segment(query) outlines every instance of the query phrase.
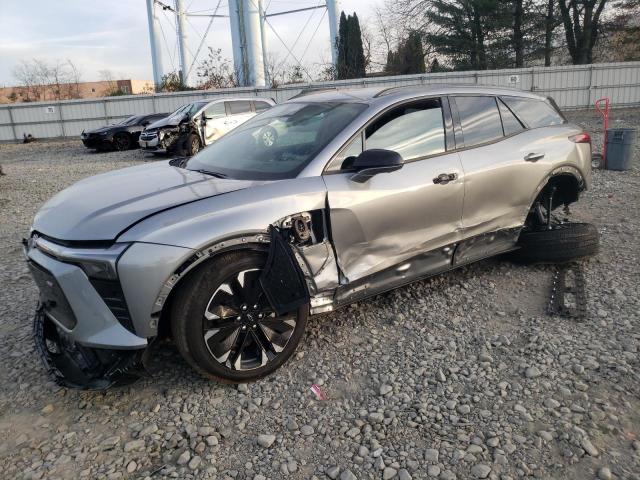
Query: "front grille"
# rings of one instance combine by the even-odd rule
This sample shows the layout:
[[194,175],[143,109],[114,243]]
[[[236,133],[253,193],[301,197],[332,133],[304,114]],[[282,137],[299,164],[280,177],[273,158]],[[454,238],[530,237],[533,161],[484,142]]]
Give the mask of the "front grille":
[[152,131],[148,132],[142,132],[140,135],[140,139],[144,141],[146,141],[151,140],[156,138],[158,134],[157,131]]
[[122,289],[119,282],[115,280],[108,280],[89,278],[92,285],[121,325],[131,332],[135,334],[135,332],[131,318]]
[[76,326],[77,320],[60,286],[54,276],[48,270],[32,261],[27,261],[35,282],[39,288],[40,296],[40,301],[46,313],[52,317],[65,327],[70,330]]

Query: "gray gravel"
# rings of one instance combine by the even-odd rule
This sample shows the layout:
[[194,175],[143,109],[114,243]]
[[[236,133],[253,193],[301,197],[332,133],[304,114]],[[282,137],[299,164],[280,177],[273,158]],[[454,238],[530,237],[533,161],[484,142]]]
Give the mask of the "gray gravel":
[[[191,371],[169,342],[153,348],[152,376],[131,387],[101,393],[70,391],[58,388],[45,376],[31,344],[30,321],[38,295],[23,261],[19,244],[40,204],[54,193],[85,176],[146,161],[140,151],[102,154],[88,153],[75,141],[0,146],[0,161],[7,176],[0,177],[0,314],[0,470],[5,478],[225,478],[262,480],[283,478],[380,479],[513,479],[526,476],[548,479],[640,479],[639,279],[640,172],[594,172],[594,186],[574,209],[574,218],[595,222],[602,233],[602,253],[586,264],[589,316],[583,323],[544,315],[553,268],[544,266],[524,267],[495,258],[391,292],[336,312],[312,318],[295,357],[272,377],[240,388],[206,381]],[[614,125],[640,125],[640,109],[613,111]],[[595,134],[599,121],[593,112],[572,112],[567,115]],[[328,398],[319,402],[309,388],[315,382]]]

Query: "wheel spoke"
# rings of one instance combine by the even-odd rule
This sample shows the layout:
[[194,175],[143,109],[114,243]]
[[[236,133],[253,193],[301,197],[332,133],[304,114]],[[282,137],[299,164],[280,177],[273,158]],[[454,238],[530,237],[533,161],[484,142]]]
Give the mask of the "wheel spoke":
[[238,305],[242,303],[245,303],[246,299],[245,300],[244,290],[240,280],[240,274],[233,279],[228,281],[227,284],[230,288],[235,300],[236,304]]
[[274,352],[278,353],[282,351],[293,334],[295,327],[295,321],[293,318],[279,317],[262,320],[260,326],[260,330],[268,341],[272,346]]
[[263,292],[259,280],[261,273],[257,270],[244,272],[242,280],[242,286],[244,294],[244,298],[247,303],[251,305],[256,305]]
[[269,360],[275,356],[278,352],[273,349],[273,346],[264,333],[260,328],[256,329],[251,332],[259,354],[260,354],[260,366],[264,366]]
[[230,361],[233,369],[238,370],[242,370],[242,356],[246,347],[247,341],[249,337],[247,330],[240,330],[234,345],[234,352],[232,357]]
[[218,362],[224,363],[228,358],[234,345],[237,343],[238,333],[240,330],[239,326],[229,326],[222,328],[214,328],[207,331],[204,337],[205,341],[210,352]]

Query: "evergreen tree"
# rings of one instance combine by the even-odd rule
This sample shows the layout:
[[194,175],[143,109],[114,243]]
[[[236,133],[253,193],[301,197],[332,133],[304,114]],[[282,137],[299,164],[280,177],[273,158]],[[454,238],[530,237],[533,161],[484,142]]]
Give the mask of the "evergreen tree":
[[406,39],[400,43],[397,52],[389,51],[387,57],[387,62],[385,71],[391,74],[398,75],[425,73],[426,69],[424,59],[424,54],[422,46],[422,42],[420,33],[416,31],[412,31]]
[[365,59],[360,26],[357,14],[346,16],[343,11],[341,14],[339,28],[339,35],[337,44],[338,48],[337,79],[360,78],[365,77]]
[[498,0],[432,0],[430,9],[425,12],[426,19],[440,28],[425,33],[426,41],[435,47],[437,52],[450,58],[454,66],[458,69],[475,69],[480,70],[505,66],[505,52],[510,48],[511,40],[508,34],[508,30],[512,25],[511,3]]

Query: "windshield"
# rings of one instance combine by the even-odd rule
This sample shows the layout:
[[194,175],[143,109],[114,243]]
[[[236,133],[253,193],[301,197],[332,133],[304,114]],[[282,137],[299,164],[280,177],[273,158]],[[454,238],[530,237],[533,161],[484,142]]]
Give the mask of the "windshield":
[[289,103],[275,106],[241,125],[193,157],[185,167],[191,170],[203,170],[220,174],[232,178],[254,180],[275,180],[295,177],[328,143],[363,111],[368,107],[364,103]]
[[191,116],[198,110],[202,107],[208,103],[206,102],[196,102],[187,104],[177,109],[176,111],[169,115],[169,118],[176,118],[181,117],[187,114]]
[[138,121],[143,117],[140,116],[131,116],[119,123],[122,125],[128,126],[135,125],[139,122]]

